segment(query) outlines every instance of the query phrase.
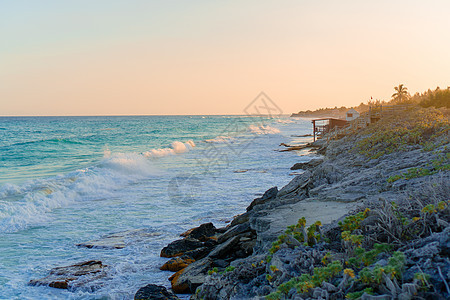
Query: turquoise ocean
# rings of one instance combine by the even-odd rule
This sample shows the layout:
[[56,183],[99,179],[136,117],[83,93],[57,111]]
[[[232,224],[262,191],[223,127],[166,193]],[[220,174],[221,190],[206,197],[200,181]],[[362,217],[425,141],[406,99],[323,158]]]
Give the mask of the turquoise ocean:
[[[171,286],[167,278],[171,274],[158,269],[167,260],[159,257],[160,249],[178,237],[181,232],[203,223],[212,222],[218,227],[225,226],[232,216],[243,212],[250,202],[273,186],[281,187],[289,182],[293,175],[289,169],[294,163],[309,160],[308,152],[277,152],[280,143],[295,143],[309,142],[310,138],[293,137],[311,132],[309,120],[285,117],[267,118],[244,116],[101,116],[95,117],[0,117],[0,299],[131,299],[139,288],[150,283]],[[107,276],[90,284],[70,291],[41,286],[29,286],[28,281],[46,276],[50,269],[92,259],[100,260],[108,266]],[[76,245],[112,234],[137,230],[144,235],[129,235],[122,249],[83,248]]]

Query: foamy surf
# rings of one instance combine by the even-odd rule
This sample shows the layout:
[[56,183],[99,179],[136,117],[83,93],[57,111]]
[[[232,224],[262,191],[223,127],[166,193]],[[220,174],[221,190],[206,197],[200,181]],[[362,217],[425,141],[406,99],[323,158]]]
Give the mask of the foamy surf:
[[250,131],[255,134],[261,135],[272,134],[276,134],[280,133],[280,130],[276,128],[272,127],[268,125],[250,125],[249,128]]
[[157,174],[157,169],[152,165],[150,160],[136,153],[120,153],[114,154],[108,153],[97,165],[69,173],[63,176],[58,176],[46,179],[36,179],[21,185],[6,184],[1,187],[0,194],[0,232],[10,233],[26,229],[32,226],[44,224],[50,220],[49,213],[56,209],[64,207],[80,201],[90,201],[114,196],[115,191],[141,179]]
[[175,141],[171,143],[170,147],[167,148],[153,149],[142,154],[146,157],[152,157],[150,158],[169,156],[167,155],[181,154],[187,152],[192,149],[196,146],[194,142],[195,141],[189,140],[185,142]]

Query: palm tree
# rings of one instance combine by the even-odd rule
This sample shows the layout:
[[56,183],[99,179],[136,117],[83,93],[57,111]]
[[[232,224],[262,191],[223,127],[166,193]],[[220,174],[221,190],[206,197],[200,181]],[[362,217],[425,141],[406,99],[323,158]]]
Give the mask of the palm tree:
[[394,88],[396,92],[391,96],[395,102],[400,103],[404,102],[405,101],[409,98],[409,94],[406,87],[402,84],[398,85],[400,86],[394,87]]

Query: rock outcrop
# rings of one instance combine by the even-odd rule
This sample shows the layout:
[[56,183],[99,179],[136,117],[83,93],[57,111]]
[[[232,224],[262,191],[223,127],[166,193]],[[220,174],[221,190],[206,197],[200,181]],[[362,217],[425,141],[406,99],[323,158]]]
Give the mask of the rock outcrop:
[[30,281],[29,285],[44,285],[61,289],[73,289],[77,287],[85,287],[90,285],[93,280],[106,276],[106,266],[100,261],[93,260],[63,267],[57,267],[50,270],[50,274],[46,277]]

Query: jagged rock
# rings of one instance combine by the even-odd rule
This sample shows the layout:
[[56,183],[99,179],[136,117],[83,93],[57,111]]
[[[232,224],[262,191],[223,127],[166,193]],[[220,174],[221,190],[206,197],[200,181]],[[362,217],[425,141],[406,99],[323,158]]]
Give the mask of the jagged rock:
[[149,284],[139,289],[136,293],[134,297],[135,300],[179,300],[179,298],[174,294],[166,289],[165,287],[152,284]]
[[324,159],[322,158],[318,158],[316,159],[311,159],[310,161],[302,163],[297,163],[293,165],[290,169],[293,170],[303,169],[305,170],[311,168],[313,168],[323,163]]
[[177,240],[173,242],[172,242],[161,250],[161,252],[160,256],[169,258],[177,256],[184,254],[188,251],[195,250],[203,246],[203,243],[198,240],[194,239],[186,238],[185,239]]
[[186,237],[194,239],[197,239],[201,241],[205,241],[216,234],[216,230],[215,226],[211,223],[206,223],[204,224],[203,224],[198,227],[193,228],[181,234],[182,237]]
[[181,293],[179,294],[188,293],[194,293],[197,287],[201,285],[205,280],[208,270],[212,269],[213,260],[208,257],[202,259],[191,264],[184,269],[180,270],[169,278],[171,280],[172,290],[176,293]]
[[218,242],[221,243],[222,243],[229,239],[230,238],[243,233],[251,231],[250,225],[247,221],[247,223],[240,224],[229,229],[222,235],[218,238]]
[[233,236],[235,237],[229,239],[225,242],[221,244],[220,244],[214,249],[210,252],[209,257],[214,258],[224,258],[230,255],[233,248],[239,241],[241,236]]
[[29,285],[44,285],[56,288],[63,289],[69,289],[73,287],[86,285],[91,281],[105,276],[105,265],[103,265],[101,261],[91,260],[93,261],[89,261],[78,263],[73,265],[62,267],[57,267],[50,270],[50,274],[46,277],[34,280],[30,280]]
[[202,247],[192,250],[186,251],[184,254],[193,258],[196,260],[206,257],[211,250],[211,247]]
[[229,267],[229,262],[225,261],[227,260],[219,259],[214,259],[213,263],[213,267],[226,268],[228,265]]
[[278,188],[277,187],[273,187],[265,192],[261,198],[257,198],[247,207],[247,211],[253,210],[254,206],[266,203],[268,201],[275,198],[276,197],[278,192]]
[[246,212],[246,213],[241,214],[234,217],[233,221],[231,222],[230,227],[234,227],[234,226],[248,222],[249,220],[250,214],[251,216],[250,212]]
[[295,177],[284,187],[278,192],[277,197],[280,198],[284,197],[290,194],[294,194],[291,196],[295,196],[300,192],[298,191],[304,188],[305,188],[310,181],[311,179],[311,172],[309,171],[305,171],[304,173]]
[[172,258],[159,268],[161,269],[159,270],[166,270],[174,272],[176,272],[187,267],[187,266],[195,261],[195,259],[190,256],[186,255],[176,257]]

